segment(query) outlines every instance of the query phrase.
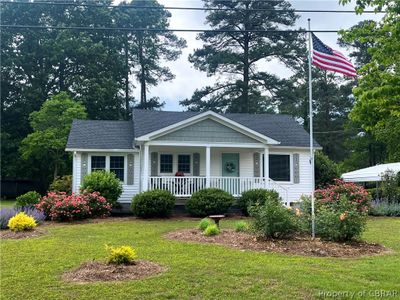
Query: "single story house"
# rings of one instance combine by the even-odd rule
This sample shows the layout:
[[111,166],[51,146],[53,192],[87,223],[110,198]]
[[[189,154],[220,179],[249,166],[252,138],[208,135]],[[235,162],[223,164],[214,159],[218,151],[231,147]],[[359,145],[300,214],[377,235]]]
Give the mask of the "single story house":
[[[78,193],[84,175],[97,170],[106,170],[114,172],[123,184],[123,191],[119,203],[130,203],[133,196],[143,191],[158,189],[168,190],[179,199],[186,199],[198,190],[208,187],[220,188],[237,197],[247,190],[257,188],[266,188],[278,191],[286,205],[299,201],[302,194],[310,195],[313,187],[310,169],[309,134],[291,116],[268,114],[241,114],[237,113],[219,114],[211,111],[201,112],[179,112],[140,110],[134,109],[132,121],[82,120],[74,120],[65,150],[73,153],[73,191]],[[315,142],[316,149],[321,147]]]

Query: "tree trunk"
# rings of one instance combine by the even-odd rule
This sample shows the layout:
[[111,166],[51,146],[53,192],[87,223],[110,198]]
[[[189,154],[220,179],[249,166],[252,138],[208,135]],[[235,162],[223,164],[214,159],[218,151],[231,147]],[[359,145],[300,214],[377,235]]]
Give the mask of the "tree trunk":
[[61,62],[59,68],[59,90],[61,91],[65,91],[65,63],[63,62]]
[[126,68],[125,81],[125,110],[126,108],[125,115],[125,119],[128,120],[129,120],[130,111],[129,100],[129,78],[130,70],[129,63],[128,44],[128,39],[126,34],[125,39],[125,64]]
[[143,40],[141,36],[139,39],[139,49],[138,49],[140,69],[140,79],[141,91],[140,106],[143,108],[145,108],[147,103],[146,94],[145,65],[145,63],[143,57]]
[[59,165],[58,161],[55,161],[54,166],[54,171],[53,178],[56,179],[58,175],[58,163]]

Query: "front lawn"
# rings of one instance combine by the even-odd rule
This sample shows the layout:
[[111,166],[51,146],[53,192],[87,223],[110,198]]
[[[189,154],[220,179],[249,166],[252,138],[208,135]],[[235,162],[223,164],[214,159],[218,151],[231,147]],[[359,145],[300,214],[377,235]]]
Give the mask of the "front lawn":
[[0,208],[7,208],[11,207],[10,208],[14,206],[15,204],[15,200],[0,200]]
[[[199,221],[184,220],[146,221],[130,219],[111,219],[95,223],[46,225],[42,227],[50,233],[41,237],[22,240],[1,240],[1,299],[177,299],[299,299],[323,298],[322,293],[327,292],[357,293],[363,291],[373,299],[374,290],[395,291],[400,298],[400,218],[370,218],[364,238],[371,242],[382,243],[396,252],[381,256],[348,259],[308,257],[271,253],[262,253],[236,250],[222,246],[171,241],[163,238],[163,233],[182,228],[194,228]],[[76,284],[62,282],[60,277],[66,271],[92,259],[103,259],[105,255],[105,244],[114,245],[133,245],[137,250],[139,258],[153,261],[166,267],[167,271],[157,276],[143,280],[114,283]],[[233,221],[222,221],[222,227],[233,227]]]

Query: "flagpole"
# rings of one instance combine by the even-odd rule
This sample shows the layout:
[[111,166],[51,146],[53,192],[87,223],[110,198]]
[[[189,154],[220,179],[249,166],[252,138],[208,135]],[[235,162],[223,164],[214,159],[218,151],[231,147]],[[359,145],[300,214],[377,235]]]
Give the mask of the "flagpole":
[[308,18],[308,29],[309,51],[308,55],[309,83],[309,118],[310,140],[310,154],[311,180],[311,211],[312,233],[312,238],[315,239],[315,209],[314,200],[315,178],[314,160],[313,137],[313,115],[312,92],[312,69],[311,71],[312,64],[311,60],[312,60],[311,54],[312,48],[312,38],[311,33],[310,18]]

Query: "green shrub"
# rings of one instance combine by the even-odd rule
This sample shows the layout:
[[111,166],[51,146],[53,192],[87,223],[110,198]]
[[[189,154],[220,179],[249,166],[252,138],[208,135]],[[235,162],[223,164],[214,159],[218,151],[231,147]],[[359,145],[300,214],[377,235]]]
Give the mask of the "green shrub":
[[395,172],[391,170],[386,170],[382,175],[382,180],[380,184],[380,189],[382,193],[382,199],[389,203],[400,203],[400,185],[398,181],[400,177]]
[[[324,202],[320,199],[315,199],[315,217],[316,235],[326,240],[339,241],[349,241],[360,237],[365,228],[367,213],[359,210],[358,204],[349,201],[346,195],[342,195],[339,201],[331,202]],[[309,197],[304,197],[301,206],[302,215],[300,216],[301,221],[301,227],[304,232],[311,233],[311,201]]]
[[370,207],[370,196],[366,190],[361,186],[354,183],[346,182],[340,179],[334,179],[335,184],[329,185],[323,189],[317,189],[315,192],[315,199],[319,200],[321,204],[333,207],[338,203],[343,196],[347,198],[349,203],[353,204],[361,212],[367,212]]
[[235,223],[235,231],[238,232],[244,232],[249,230],[249,226],[247,222],[243,221],[239,221]]
[[118,198],[121,196],[123,190],[121,181],[116,177],[115,173],[111,172],[101,171],[97,171],[89,174],[85,176],[82,185],[81,189],[90,192],[98,192],[114,207],[116,206]]
[[50,191],[65,192],[69,194],[72,193],[72,175],[63,175],[65,176],[55,178],[50,186]]
[[32,207],[39,203],[41,196],[40,194],[35,191],[30,191],[16,198],[16,206],[19,207]]
[[256,205],[250,208],[249,214],[254,218],[251,227],[256,235],[267,238],[286,238],[294,234],[299,229],[297,220],[295,215],[288,209],[280,203],[273,201],[268,201],[263,205]]
[[216,224],[212,224],[208,226],[207,227],[204,231],[204,235],[207,236],[214,236],[219,234],[220,232],[220,231],[217,225]]
[[378,188],[368,188],[370,189],[366,189],[372,200],[381,199],[382,199],[382,191]]
[[152,190],[150,191],[143,192],[134,196],[132,201],[131,206],[132,211],[136,216],[144,218],[159,217],[167,217],[171,214],[175,204],[176,199],[169,191],[161,190]]
[[320,208],[316,214],[315,225],[316,223],[316,234],[322,238],[327,240],[338,241],[349,241],[360,237],[365,227],[367,219],[366,218],[366,213],[360,213],[348,200],[344,195],[335,208],[330,207],[325,205]]
[[199,229],[203,231],[210,225],[212,225],[214,223],[211,219],[207,218],[203,218],[200,222],[198,226]]
[[400,203],[376,202],[378,203],[374,203],[369,211],[369,214],[373,216],[400,216]]
[[186,206],[187,211],[193,216],[205,217],[214,214],[222,214],[226,213],[234,201],[234,197],[227,192],[219,189],[213,188],[207,188],[194,193],[187,203]]
[[321,151],[316,151],[315,156],[315,185],[320,188],[334,183],[334,179],[339,178],[340,176],[338,165],[333,161],[326,155]]
[[254,189],[243,192],[241,196],[238,200],[238,205],[244,215],[248,216],[248,210],[249,206],[256,205],[256,204],[263,205],[267,200],[270,201],[281,201],[281,199],[279,195],[279,193],[274,190],[260,189]]
[[106,246],[106,248],[109,254],[107,260],[109,264],[115,264],[119,265],[124,264],[132,264],[136,258],[137,257],[136,252],[134,248],[130,246],[124,246],[116,247]]

